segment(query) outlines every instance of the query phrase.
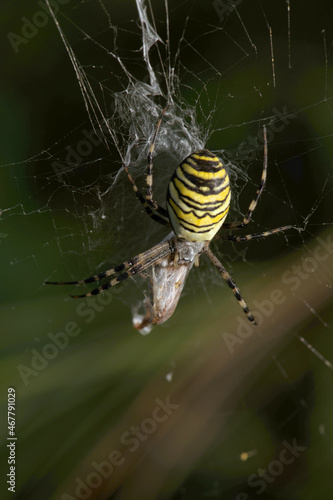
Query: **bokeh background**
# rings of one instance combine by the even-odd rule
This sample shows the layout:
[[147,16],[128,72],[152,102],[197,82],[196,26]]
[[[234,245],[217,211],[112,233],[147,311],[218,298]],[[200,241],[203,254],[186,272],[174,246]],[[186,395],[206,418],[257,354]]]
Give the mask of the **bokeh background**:
[[[146,218],[122,175],[115,177],[121,165],[117,151],[98,145],[71,174],[59,180],[51,164],[66,158],[66,148],[82,140],[82,130],[92,130],[69,56],[51,18],[15,51],[7,33],[22,34],[22,25],[43,8],[36,2],[6,2],[1,19],[1,123],[0,174],[1,360],[2,470],[8,472],[6,441],[7,388],[16,388],[17,432],[16,494],[9,494],[4,478],[0,487],[2,498],[33,499],[77,498],[156,499],[311,499],[329,496],[333,485],[330,472],[332,460],[332,323],[332,191],[333,122],[332,111],[332,6],[327,0],[290,5],[290,34],[288,38],[288,1],[238,2],[199,2],[169,2],[171,51],[173,55],[186,25],[178,69],[183,99],[193,106],[203,88],[199,115],[210,132],[207,146],[234,165],[235,196],[232,217],[245,212],[260,177],[263,151],[259,140],[240,150],[239,145],[259,136],[263,124],[279,110],[287,109],[292,115],[291,121],[269,140],[269,181],[250,230],[260,231],[289,223],[303,230],[244,245],[214,244],[213,248],[233,275],[250,307],[264,318],[256,330],[243,325],[238,303],[203,257],[200,268],[193,270],[175,314],[165,325],[154,328],[148,336],[139,335],[131,326],[131,308],[142,296],[142,280],[131,281],[110,294],[104,304],[69,300],[67,288],[44,288],[45,279],[78,279],[138,253],[159,241],[164,233]],[[99,85],[103,81],[104,95],[123,89],[124,81],[120,68],[107,51],[94,52],[94,43],[86,44],[87,34],[111,51],[117,25],[118,54],[140,81],[148,81],[132,33],[138,33],[138,15],[134,1],[101,2],[72,0],[60,6],[59,20],[74,52]],[[113,449],[124,459],[99,482],[93,463],[109,462]],[[164,1],[151,1],[157,31],[165,41]],[[174,406],[164,421],[151,420],[158,404],[169,400]],[[294,443],[301,447],[290,464],[281,463],[282,452]],[[48,351],[50,360],[38,356],[53,338],[69,340]],[[157,194],[166,189],[162,176],[156,176]],[[109,197],[96,196],[115,182]],[[102,223],[96,219],[102,208],[106,216]],[[92,484],[75,493],[78,483]],[[272,46],[274,53],[274,79],[272,68]]]

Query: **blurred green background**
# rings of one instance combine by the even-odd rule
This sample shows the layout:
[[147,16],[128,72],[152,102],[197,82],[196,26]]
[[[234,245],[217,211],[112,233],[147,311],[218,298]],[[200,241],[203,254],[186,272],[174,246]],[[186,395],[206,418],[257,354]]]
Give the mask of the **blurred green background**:
[[[332,428],[332,298],[333,259],[329,246],[322,245],[332,237],[332,13],[331,3],[321,0],[308,6],[291,4],[289,49],[287,3],[280,0],[258,3],[253,0],[238,2],[237,10],[226,10],[227,2],[169,2],[171,47],[173,55],[187,21],[178,70],[184,99],[193,104],[200,89],[202,114],[216,110],[206,124],[212,129],[207,146],[235,164],[235,209],[245,212],[260,178],[263,154],[259,144],[251,146],[252,157],[238,145],[260,135],[263,120],[286,108],[293,116],[288,125],[270,139],[268,185],[254,218],[253,232],[290,223],[305,230],[244,245],[212,245],[230,271],[253,311],[269,299],[271,310],[258,329],[238,335],[242,315],[236,300],[202,257],[200,268],[193,270],[175,314],[164,326],[155,327],[149,336],[141,336],[131,325],[131,307],[142,295],[140,280],[128,282],[109,296],[109,303],[93,305],[68,299],[68,288],[44,288],[45,279],[78,279],[131,256],[158,242],[164,235],[139,209],[129,187],[119,178],[106,211],[106,221],[98,224],[99,199],[93,188],[99,180],[105,189],[121,165],[115,150],[114,157],[100,145],[73,174],[60,184],[52,168],[52,161],[66,158],[66,146],[78,143],[84,129],[91,129],[76,78],[60,36],[51,20],[15,52],[7,33],[20,34],[24,22],[43,8],[36,2],[6,2],[1,19],[2,34],[0,186],[1,346],[1,415],[7,415],[7,387],[16,388],[17,432],[16,495],[9,494],[3,481],[1,498],[34,499],[75,498],[76,477],[83,481],[95,470],[91,463],[106,461],[111,451],[117,449],[125,459],[100,485],[91,487],[84,498],[151,499],[310,499],[328,496],[331,490]],[[112,51],[114,32],[101,2],[72,0],[61,6],[59,19],[73,49],[88,71],[114,93],[125,84],[119,66],[106,51],[94,51],[94,43],[85,44],[86,33]],[[139,40],[129,34],[138,32],[136,5],[133,1],[104,2],[113,24],[118,27],[118,53],[138,78],[145,79],[140,53],[133,51]],[[66,330],[75,332],[66,345],[49,351],[50,359],[32,365],[33,356]],[[179,405],[168,418],[151,429],[144,420],[151,417],[159,399]],[[121,435],[142,424],[147,431],[134,452],[121,440]],[[305,448],[291,464],[278,467],[285,444],[295,442]],[[152,1],[157,30],[165,41],[164,2]],[[261,469],[270,471],[263,493],[248,482],[251,475]],[[2,428],[1,469],[7,473],[6,423]],[[302,269],[298,287],[287,280],[297,269]],[[280,291],[283,302],[272,306],[273,291]],[[272,31],[275,77],[274,87],[269,26]]]

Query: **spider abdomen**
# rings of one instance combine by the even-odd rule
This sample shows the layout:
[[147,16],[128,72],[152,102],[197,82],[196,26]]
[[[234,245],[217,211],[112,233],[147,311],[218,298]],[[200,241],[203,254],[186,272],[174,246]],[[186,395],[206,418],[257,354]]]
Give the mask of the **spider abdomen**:
[[190,241],[210,241],[221,227],[228,213],[230,202],[230,191],[228,175],[220,160],[209,151],[204,149],[193,153],[183,160],[175,171],[169,183],[167,195],[167,207],[171,225],[177,237]]

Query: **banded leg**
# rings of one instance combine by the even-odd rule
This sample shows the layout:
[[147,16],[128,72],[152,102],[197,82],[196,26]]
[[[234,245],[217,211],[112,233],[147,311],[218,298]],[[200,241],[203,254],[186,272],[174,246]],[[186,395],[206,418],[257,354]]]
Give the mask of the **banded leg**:
[[128,178],[132,185],[134,191],[138,199],[142,205],[148,215],[154,220],[167,227],[171,227],[169,221],[164,219],[163,217],[167,217],[167,211],[161,207],[158,207],[157,213],[155,214],[142,194],[139,190],[126,165],[122,165],[126,173]]
[[254,318],[247,305],[242,297],[239,289],[234,281],[231,276],[222,264],[217,258],[211,251],[208,247],[203,251],[208,257],[217,269],[221,275],[233,292],[239,304],[243,310],[248,319],[253,325],[257,325],[257,324]]
[[46,282],[43,284],[60,285],[70,285],[83,284],[95,282],[118,273],[120,274],[107,283],[98,287],[90,292],[78,295],[69,295],[73,298],[82,298],[96,295],[102,293],[106,290],[131,276],[135,275],[140,273],[158,261],[166,257],[166,256],[174,251],[169,240],[158,245],[115,267],[85,279],[77,281],[61,282]]
[[[153,200],[153,156],[155,148],[155,145],[159,130],[164,116],[168,107],[168,103],[163,110],[157,124],[153,139],[148,152],[147,163],[147,174],[146,181],[147,185],[146,198],[148,205],[165,217],[168,217],[168,212],[157,204],[157,202]],[[162,214],[160,211],[158,210],[162,210]]]
[[259,239],[267,237],[284,231],[290,229],[299,229],[294,226],[290,225],[286,225],[278,228],[276,228],[259,233],[250,234],[237,236],[233,235],[228,235],[224,236],[222,235],[218,235],[213,239],[220,239],[235,242],[239,242],[248,241],[254,239]]
[[52,282],[47,281],[43,284],[60,285],[69,285],[86,284],[96,282],[106,278],[114,274],[118,273],[134,267],[138,260],[139,256],[128,260],[128,261],[124,262],[119,265],[97,274],[82,280],[75,281],[57,282]]
[[146,179],[147,187],[146,197],[140,192],[126,165],[124,165],[124,169],[136,195],[148,215],[154,220],[166,226],[171,227],[169,221],[167,210],[160,206],[159,206],[157,202],[153,200],[153,193],[152,189],[153,185],[153,154],[157,137],[163,118],[168,107],[168,104],[163,110],[161,115],[158,121],[151,145],[149,149],[147,161],[147,175]]
[[258,203],[260,197],[264,189],[266,183],[267,175],[268,156],[267,139],[266,128],[267,127],[263,126],[264,150],[263,170],[260,183],[255,196],[250,205],[247,214],[244,218],[242,222],[237,222],[227,223],[223,224],[222,229],[238,229],[244,227],[251,221],[252,215]]

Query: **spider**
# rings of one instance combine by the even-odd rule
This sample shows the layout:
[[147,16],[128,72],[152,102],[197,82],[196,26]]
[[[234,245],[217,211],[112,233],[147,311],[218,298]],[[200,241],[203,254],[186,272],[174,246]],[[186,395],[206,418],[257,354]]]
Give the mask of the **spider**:
[[230,274],[208,246],[214,238],[236,242],[240,242],[266,237],[293,228],[291,224],[259,233],[236,236],[231,234],[223,236],[217,234],[220,228],[232,230],[246,227],[250,221],[266,183],[268,159],[266,127],[263,127],[264,149],[263,168],[260,183],[246,215],[241,222],[223,223],[229,211],[231,195],[228,174],[219,158],[206,149],[194,152],[184,159],[173,173],[167,188],[167,209],[160,206],[153,198],[153,157],[156,141],[160,127],[168,105],[163,110],[156,127],[148,153],[146,182],[147,186],[145,196],[141,193],[129,171],[127,165],[122,165],[136,195],[149,217],[172,230],[166,239],[152,248],[112,268],[83,280],[68,282],[45,282],[45,284],[70,285],[92,283],[108,278],[106,283],[83,295],[70,295],[74,298],[81,298],[100,294],[133,275],[149,271],[152,290],[151,297],[146,302],[146,315],[133,325],[140,330],[150,325],[163,323],[173,314],[178,302],[188,274],[194,264],[198,267],[200,255],[205,254],[213,264],[234,294],[250,323],[256,325],[255,319],[244,300],[239,289]]

